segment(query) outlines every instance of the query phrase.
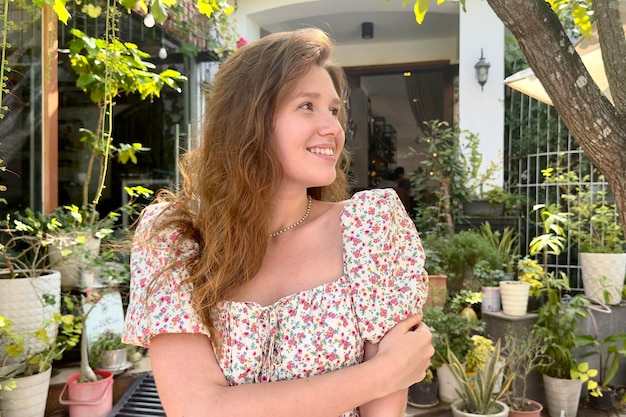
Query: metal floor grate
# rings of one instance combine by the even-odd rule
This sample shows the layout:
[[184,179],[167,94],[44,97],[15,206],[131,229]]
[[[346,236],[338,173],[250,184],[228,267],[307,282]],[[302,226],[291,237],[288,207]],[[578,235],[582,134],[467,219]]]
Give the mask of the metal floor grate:
[[147,417],[152,416],[165,417],[166,415],[159,398],[152,372],[146,372],[137,376],[137,380],[133,383],[107,416],[108,417]]

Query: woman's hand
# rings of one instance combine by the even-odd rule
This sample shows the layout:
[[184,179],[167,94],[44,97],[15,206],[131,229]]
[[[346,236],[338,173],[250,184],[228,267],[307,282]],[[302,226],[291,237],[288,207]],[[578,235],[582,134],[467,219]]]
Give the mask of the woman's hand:
[[430,364],[430,359],[434,353],[434,349],[431,343],[432,335],[428,327],[421,320],[424,313],[420,313],[401,321],[385,335],[379,344],[377,353],[371,361],[381,361],[381,368],[389,374],[390,382],[396,390],[404,389],[424,378],[426,370]]

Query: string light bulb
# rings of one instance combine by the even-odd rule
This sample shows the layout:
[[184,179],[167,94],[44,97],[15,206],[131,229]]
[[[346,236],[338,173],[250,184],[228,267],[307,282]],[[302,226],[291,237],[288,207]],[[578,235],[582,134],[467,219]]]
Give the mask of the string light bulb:
[[151,12],[148,12],[148,13],[144,18],[143,22],[146,27],[150,28],[154,27],[154,26],[156,23],[155,19]]
[[163,45],[159,50],[158,54],[159,58],[164,59],[166,59],[168,56],[168,54],[166,49]]

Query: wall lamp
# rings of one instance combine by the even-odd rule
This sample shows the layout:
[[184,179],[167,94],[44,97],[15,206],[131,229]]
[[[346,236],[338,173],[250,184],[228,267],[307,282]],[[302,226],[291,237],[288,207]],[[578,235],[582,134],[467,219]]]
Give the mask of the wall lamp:
[[481,47],[481,55],[479,60],[474,66],[476,73],[476,78],[481,87],[481,92],[488,79],[488,74],[490,66],[490,63],[486,62],[483,54],[483,50]]

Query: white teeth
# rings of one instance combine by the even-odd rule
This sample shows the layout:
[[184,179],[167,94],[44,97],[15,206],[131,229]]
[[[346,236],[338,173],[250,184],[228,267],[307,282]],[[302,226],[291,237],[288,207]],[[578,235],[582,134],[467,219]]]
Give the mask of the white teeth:
[[311,148],[308,150],[312,153],[317,154],[327,155],[330,156],[334,156],[334,150],[329,148]]

